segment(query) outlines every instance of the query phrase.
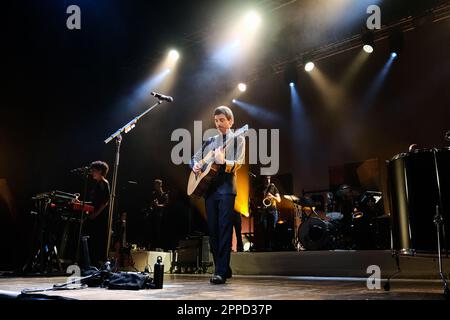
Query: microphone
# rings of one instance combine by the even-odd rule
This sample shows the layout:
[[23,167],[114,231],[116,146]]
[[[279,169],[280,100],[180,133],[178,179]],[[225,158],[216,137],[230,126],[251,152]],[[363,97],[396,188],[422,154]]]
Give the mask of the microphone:
[[86,166],[84,167],[77,168],[70,170],[70,173],[79,174],[84,173],[89,170],[89,167]]
[[171,102],[175,101],[174,100],[173,97],[160,94],[161,93],[151,92],[151,95],[158,99],[162,101]]

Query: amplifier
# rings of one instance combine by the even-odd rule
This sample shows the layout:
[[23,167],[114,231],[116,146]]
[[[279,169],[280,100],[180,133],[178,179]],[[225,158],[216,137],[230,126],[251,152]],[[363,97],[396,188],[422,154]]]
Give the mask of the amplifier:
[[174,259],[172,263],[172,271],[174,268],[180,270],[184,268],[192,271],[193,272],[205,272],[208,267],[212,266],[212,259],[210,251],[209,242],[209,237],[203,236],[204,237],[193,238],[185,240],[181,240],[177,249],[174,255]]

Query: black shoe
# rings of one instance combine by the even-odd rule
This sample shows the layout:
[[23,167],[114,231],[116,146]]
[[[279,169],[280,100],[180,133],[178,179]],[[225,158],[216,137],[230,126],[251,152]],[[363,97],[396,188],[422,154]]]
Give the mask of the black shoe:
[[214,275],[210,280],[211,283],[214,284],[225,284],[226,280],[226,278],[219,275]]
[[226,279],[228,279],[232,278],[232,270],[229,266],[228,269],[228,270],[225,276]]

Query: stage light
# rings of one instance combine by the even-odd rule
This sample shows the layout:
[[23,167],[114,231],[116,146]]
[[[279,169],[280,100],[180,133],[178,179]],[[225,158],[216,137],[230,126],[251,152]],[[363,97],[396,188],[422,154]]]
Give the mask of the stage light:
[[232,102],[233,103],[235,104],[237,101],[236,99],[233,99]]
[[362,35],[363,49],[365,52],[370,54],[371,53],[374,51],[375,42],[374,41],[374,33],[372,32],[367,32]]
[[258,28],[260,26],[261,22],[261,17],[258,13],[254,11],[250,11],[245,15],[244,22],[246,28],[250,30],[254,30]]
[[239,91],[241,92],[245,92],[247,89],[247,85],[243,83],[239,83],[238,86]]
[[369,53],[369,54],[373,52],[374,50],[373,46],[369,45],[370,44],[366,44],[363,46],[363,50],[367,53]]
[[398,55],[396,52],[392,52],[391,55],[391,56],[394,60]]
[[296,85],[292,82],[290,82],[289,85],[290,87],[294,87]]
[[178,60],[180,55],[179,55],[178,51],[174,50],[170,50],[169,54],[169,58],[173,61],[177,61]]
[[305,71],[307,72],[311,72],[314,68],[315,66],[313,62],[307,62],[305,65]]

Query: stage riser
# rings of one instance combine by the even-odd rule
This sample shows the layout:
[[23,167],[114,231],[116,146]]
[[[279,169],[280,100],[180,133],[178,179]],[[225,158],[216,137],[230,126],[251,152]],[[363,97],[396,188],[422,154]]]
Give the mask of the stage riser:
[[[396,261],[389,251],[305,251],[303,252],[287,252],[233,253],[231,261],[233,273],[237,275],[256,275],[299,276],[338,277],[368,277],[367,268],[372,265],[380,266],[382,279],[388,277],[397,271]],[[428,279],[434,279],[439,277],[437,269],[437,258],[416,256],[414,257],[400,256],[400,263],[401,273],[395,278]],[[446,258],[443,263],[444,272],[450,272],[450,259]]]
[[[233,274],[238,275],[294,276],[339,277],[367,277],[367,266],[376,265],[380,267],[382,278],[387,278],[397,271],[396,261],[389,251],[306,251],[304,252],[266,252],[232,253],[231,263]],[[400,263],[401,273],[395,278],[406,279],[438,279],[437,266],[437,257],[413,256],[400,256]],[[137,271],[143,271],[148,264],[152,270],[157,257],[161,254],[165,268],[165,272],[169,273],[172,260],[172,253],[141,251],[132,253]],[[450,258],[443,258],[443,269],[445,273],[450,273]],[[207,271],[213,271],[212,267]]]

